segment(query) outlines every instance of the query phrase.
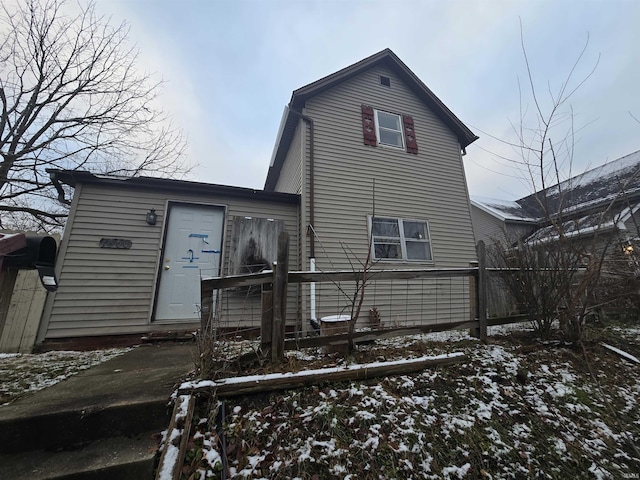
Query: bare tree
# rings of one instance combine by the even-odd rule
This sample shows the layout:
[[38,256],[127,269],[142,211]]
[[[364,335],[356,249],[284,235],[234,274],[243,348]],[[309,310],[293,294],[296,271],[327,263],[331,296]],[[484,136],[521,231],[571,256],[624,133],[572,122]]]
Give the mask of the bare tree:
[[151,74],[136,69],[137,50],[127,42],[129,30],[126,24],[111,26],[107,18],[97,15],[93,3],[77,6],[66,4],[65,0],[21,0],[15,7],[4,4],[0,10],[0,227],[27,226],[48,230],[63,225],[67,214],[66,206],[55,202],[58,196],[46,171],[50,168],[87,170],[98,173],[126,176],[151,175],[179,177],[187,172],[183,156],[185,142],[181,133],[172,127],[168,117],[156,104],[162,82],[154,81]]
[[524,42],[521,29],[521,44],[526,67],[528,95],[531,107],[527,107],[521,96],[519,121],[511,124],[517,141],[507,143],[516,155],[512,158],[502,157],[520,170],[534,192],[527,200],[529,211],[535,211],[542,227],[533,235],[514,243],[497,242],[492,246],[493,264],[511,269],[504,275],[504,284],[542,335],[548,334],[554,321],[559,320],[561,331],[567,340],[581,339],[586,318],[597,305],[595,293],[601,277],[602,266],[607,254],[618,239],[612,226],[617,224],[620,210],[615,208],[624,198],[624,185],[620,186],[618,194],[597,211],[579,215],[573,209],[573,183],[564,179],[571,177],[576,133],[573,110],[569,101],[594,72],[598,62],[580,80],[574,78],[588,46],[588,39],[569,72],[556,91],[547,85],[548,96],[541,95],[536,85]]

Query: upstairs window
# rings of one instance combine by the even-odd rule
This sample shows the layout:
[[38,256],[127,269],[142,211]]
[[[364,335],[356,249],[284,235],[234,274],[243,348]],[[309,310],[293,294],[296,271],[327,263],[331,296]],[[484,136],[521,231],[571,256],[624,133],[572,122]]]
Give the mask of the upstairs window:
[[415,131],[413,118],[408,115],[401,115],[373,109],[373,107],[366,105],[362,105],[362,118],[363,136],[364,144],[375,147],[379,145],[388,146],[400,149],[404,149],[407,153],[418,154],[418,148]]
[[395,218],[373,217],[371,221],[372,252],[374,259],[423,261],[428,262],[433,261],[428,223],[424,221]]
[[401,148],[404,148],[404,143],[402,127],[401,116],[377,110],[375,110],[376,126],[377,139],[379,144]]

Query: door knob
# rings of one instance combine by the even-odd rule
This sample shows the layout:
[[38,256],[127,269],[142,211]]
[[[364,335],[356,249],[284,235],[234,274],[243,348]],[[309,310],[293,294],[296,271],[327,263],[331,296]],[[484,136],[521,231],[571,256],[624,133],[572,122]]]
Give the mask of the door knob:
[[164,268],[164,270],[169,270],[170,268],[170,266],[169,265],[165,265]]

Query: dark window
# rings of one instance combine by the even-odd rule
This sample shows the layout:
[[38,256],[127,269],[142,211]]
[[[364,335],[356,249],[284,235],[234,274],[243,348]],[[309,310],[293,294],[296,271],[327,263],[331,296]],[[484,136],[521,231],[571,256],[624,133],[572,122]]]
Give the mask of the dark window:
[[387,87],[390,87],[390,78],[385,76],[380,76],[380,84]]

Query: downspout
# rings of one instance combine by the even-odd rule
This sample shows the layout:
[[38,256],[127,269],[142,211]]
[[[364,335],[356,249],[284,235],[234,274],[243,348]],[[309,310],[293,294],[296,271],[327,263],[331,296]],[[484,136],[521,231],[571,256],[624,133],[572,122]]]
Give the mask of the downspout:
[[[310,270],[315,272],[315,240],[314,219],[315,205],[314,201],[315,193],[314,182],[315,184],[314,171],[314,132],[315,134],[314,120],[310,117],[290,108],[290,111],[296,115],[309,125],[309,188],[309,223],[307,230],[310,236]],[[311,282],[310,287],[310,312],[312,321],[316,319],[316,310],[315,283]]]
[[[310,282],[310,315],[312,320],[316,320],[316,297],[315,282]],[[316,269],[316,258],[310,258],[310,271],[315,273]]]
[[58,194],[58,201],[63,204],[70,205],[71,201],[65,198],[65,192],[59,181],[58,176],[56,172],[49,172],[50,177],[52,181],[52,183],[56,190]]
[[310,151],[309,156],[309,175],[310,179],[309,192],[309,224],[308,229],[311,233],[310,238],[310,258],[315,259],[315,241],[313,228],[314,226],[314,153],[314,120],[298,111],[291,109],[289,110],[309,125],[309,147]]

